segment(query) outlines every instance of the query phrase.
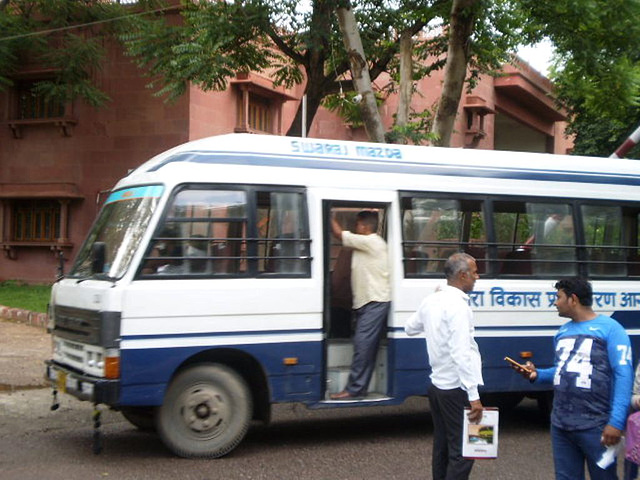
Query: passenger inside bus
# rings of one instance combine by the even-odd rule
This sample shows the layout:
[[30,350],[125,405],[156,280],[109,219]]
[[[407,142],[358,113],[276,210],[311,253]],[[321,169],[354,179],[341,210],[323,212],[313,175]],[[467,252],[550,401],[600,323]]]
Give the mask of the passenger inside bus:
[[185,241],[181,240],[170,240],[158,241],[152,250],[151,258],[146,263],[142,273],[147,273],[162,275],[178,275],[188,273],[202,273],[206,271],[207,244],[207,240],[204,240],[202,235],[195,234],[193,237]]
[[331,316],[328,334],[329,338],[350,338],[352,330],[352,307],[351,270],[352,250],[341,246],[331,274],[330,304],[331,308]]
[[364,210],[357,214],[355,233],[343,229],[334,217],[331,218],[331,230],[335,238],[341,241],[343,245],[353,250],[351,265],[352,266],[351,283],[353,294],[353,310],[356,320],[355,333],[353,337],[353,356],[347,385],[341,392],[329,395],[332,400],[349,400],[366,396],[371,378],[373,374],[380,341],[386,327],[390,303],[390,280],[387,245],[383,238],[377,234],[378,228],[378,211]]

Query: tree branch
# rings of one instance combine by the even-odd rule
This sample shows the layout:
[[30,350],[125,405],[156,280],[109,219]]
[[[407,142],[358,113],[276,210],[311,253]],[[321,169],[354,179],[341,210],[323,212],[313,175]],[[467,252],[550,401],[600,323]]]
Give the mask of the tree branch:
[[290,58],[295,62],[299,64],[306,65],[305,56],[299,53],[288,45],[282,37],[278,35],[274,28],[270,24],[267,34],[276,45],[284,54]]
[[[376,79],[380,74],[386,71],[389,63],[396,56],[399,51],[400,37],[398,37],[394,43],[388,48],[384,52],[372,66],[370,72],[372,80]],[[418,21],[404,31],[408,33],[407,34],[412,36],[421,31],[428,22],[424,21]]]

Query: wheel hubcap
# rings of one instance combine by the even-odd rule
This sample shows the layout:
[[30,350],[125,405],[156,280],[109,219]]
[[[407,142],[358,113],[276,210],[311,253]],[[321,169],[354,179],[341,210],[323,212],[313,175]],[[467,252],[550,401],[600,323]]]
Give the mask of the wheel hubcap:
[[210,387],[197,387],[185,393],[185,401],[181,409],[182,417],[187,426],[193,431],[201,433],[209,433],[213,430],[219,429],[227,417],[227,409],[223,398],[218,391]]

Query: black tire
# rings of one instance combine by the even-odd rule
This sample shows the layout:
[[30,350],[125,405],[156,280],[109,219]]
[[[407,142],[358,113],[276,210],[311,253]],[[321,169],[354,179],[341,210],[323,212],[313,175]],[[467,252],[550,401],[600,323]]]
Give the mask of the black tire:
[[252,414],[252,400],[250,391],[242,377],[233,370],[220,364],[202,364],[190,368],[179,374],[170,384],[157,416],[157,430],[163,442],[176,455],[187,458],[217,458],[225,455],[234,449],[242,440],[248,429]]
[[150,432],[155,431],[156,425],[156,407],[121,407],[120,411],[126,420],[141,431]]

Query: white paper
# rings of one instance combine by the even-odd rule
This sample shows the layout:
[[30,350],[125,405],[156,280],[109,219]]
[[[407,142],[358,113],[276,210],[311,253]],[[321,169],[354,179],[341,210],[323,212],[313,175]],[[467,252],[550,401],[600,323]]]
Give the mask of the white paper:
[[468,422],[468,414],[470,409],[466,408],[464,411],[463,426],[463,435],[462,456],[468,458],[497,458],[498,450],[498,442],[499,412],[497,408],[484,408],[482,419],[476,424]]
[[624,446],[624,437],[621,437],[620,441],[616,445],[608,446],[598,462],[597,461],[597,466],[603,469],[607,468],[615,461],[618,454]]

